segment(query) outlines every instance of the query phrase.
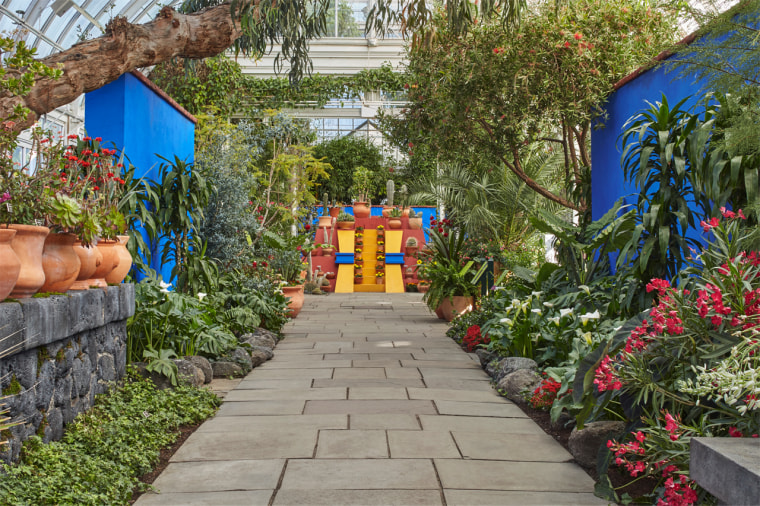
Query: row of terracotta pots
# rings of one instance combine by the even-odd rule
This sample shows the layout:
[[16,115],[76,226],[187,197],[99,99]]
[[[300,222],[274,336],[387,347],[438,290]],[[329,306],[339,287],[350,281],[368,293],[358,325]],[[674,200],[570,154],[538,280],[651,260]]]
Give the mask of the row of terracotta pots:
[[0,228],[0,302],[9,296],[13,298],[27,298],[39,292],[64,292],[68,290],[84,290],[95,286],[104,288],[111,284],[120,283],[126,276],[132,264],[132,258],[126,247],[129,236],[118,236],[118,241],[100,241],[97,246],[85,247],[71,234],[50,233],[49,228],[29,225],[9,225],[8,228]]

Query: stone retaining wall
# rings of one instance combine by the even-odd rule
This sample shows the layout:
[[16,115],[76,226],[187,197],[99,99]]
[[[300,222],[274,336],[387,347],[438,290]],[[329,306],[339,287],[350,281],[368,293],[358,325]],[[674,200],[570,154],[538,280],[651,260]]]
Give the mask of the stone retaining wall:
[[22,423],[3,433],[1,438],[9,443],[1,447],[0,458],[6,461],[17,459],[23,441],[35,434],[41,436],[45,442],[62,438],[64,424],[73,420],[77,414],[91,407],[95,396],[106,391],[109,383],[123,378],[126,366],[126,319],[135,313],[135,293],[133,284],[123,284],[102,289],[69,292],[65,295],[28,299],[0,304],[0,358],[0,385],[11,419]]

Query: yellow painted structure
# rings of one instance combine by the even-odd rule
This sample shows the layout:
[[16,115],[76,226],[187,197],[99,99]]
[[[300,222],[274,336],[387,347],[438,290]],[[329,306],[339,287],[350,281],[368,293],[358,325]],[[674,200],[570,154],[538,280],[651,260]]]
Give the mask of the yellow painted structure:
[[[386,265],[386,278],[385,293],[405,293],[405,288],[403,280],[402,265]],[[403,234],[403,230],[386,230],[385,235],[386,253],[400,253],[402,244]]]
[[[353,264],[339,264],[336,279],[335,293],[354,293],[353,278]],[[354,230],[337,230],[338,242],[338,251],[342,253],[352,253],[354,250]]]
[[[381,284],[376,283],[378,238],[376,229],[363,230],[363,237],[362,256],[363,260],[362,271],[363,278],[361,284],[354,284],[354,265],[348,264],[339,264],[335,289],[335,293],[374,292],[403,293],[405,290],[401,265],[386,265],[384,279],[385,283]],[[339,253],[355,253],[355,230],[337,230]],[[385,230],[385,253],[401,253],[403,230]]]

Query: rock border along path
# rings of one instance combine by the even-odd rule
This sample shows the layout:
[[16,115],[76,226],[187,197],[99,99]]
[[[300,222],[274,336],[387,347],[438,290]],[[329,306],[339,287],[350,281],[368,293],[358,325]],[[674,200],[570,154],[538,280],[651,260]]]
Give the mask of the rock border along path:
[[284,327],[285,339],[277,346],[274,359],[255,369],[228,394],[216,417],[205,422],[179,449],[153,485],[161,492],[144,494],[137,502],[138,506],[178,504],[187,505],[375,505],[606,504],[592,495],[594,482],[557,443],[511,402],[497,395],[475,356],[466,353],[444,334],[448,326],[429,312],[419,294],[333,294],[321,297],[307,297],[303,312]]

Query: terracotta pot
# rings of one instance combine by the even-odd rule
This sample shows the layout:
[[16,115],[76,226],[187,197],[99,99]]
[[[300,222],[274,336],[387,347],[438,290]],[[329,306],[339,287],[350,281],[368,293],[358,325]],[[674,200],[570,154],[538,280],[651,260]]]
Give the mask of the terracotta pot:
[[81,262],[78,255],[74,250],[74,245],[76,238],[75,234],[52,233],[46,237],[42,257],[42,265],[45,276],[45,282],[40,289],[41,292],[66,292],[76,280],[81,267]]
[[117,247],[117,241],[113,240],[100,240],[96,247],[103,254],[103,259],[101,263],[96,269],[91,278],[87,281],[91,287],[107,288],[108,285],[105,279],[119,264],[121,259],[118,254]]
[[402,217],[407,218],[409,217],[410,209],[411,208],[403,208],[402,211]]
[[28,298],[35,294],[45,282],[45,274],[42,267],[42,254],[46,237],[49,233],[49,228],[29,225],[19,225],[13,224],[8,227],[17,231],[11,240],[11,245],[21,264],[18,278],[14,287],[10,294],[11,298]]
[[324,248],[321,248],[322,254],[324,256],[332,256],[335,251],[335,249],[334,247],[330,247],[326,248],[322,247]]
[[0,230],[0,301],[4,300],[12,291],[18,279],[21,267],[21,263],[17,255],[11,246],[11,241],[16,233],[16,230],[4,228]]
[[326,278],[329,280],[337,278],[336,277],[336,273],[331,271],[326,274]]
[[95,246],[83,246],[81,241],[76,241],[73,247],[75,252],[79,258],[81,267],[75,282],[71,285],[70,290],[86,290],[90,288],[89,280],[95,271],[101,264],[103,260],[102,252]]
[[414,271],[415,270],[411,267],[406,267],[404,271],[405,275],[405,277],[410,278],[408,277],[413,277]]
[[132,266],[132,257],[126,246],[130,238],[128,235],[121,235],[116,237],[119,239],[115,248],[120,260],[118,266],[109,274],[104,278],[108,284],[119,284],[124,280]]
[[354,222],[337,222],[337,228],[341,230],[351,230],[354,226]]
[[376,277],[376,281],[374,282],[379,285],[384,284],[384,277]]
[[354,280],[354,284],[362,284],[363,282],[363,277],[355,277]]
[[356,218],[366,218],[370,217],[371,213],[371,207],[365,202],[354,202],[353,209],[353,213]]
[[333,207],[329,208],[329,214],[331,218],[337,218],[341,211],[341,208],[336,206],[337,207]]
[[389,229],[395,229],[397,230],[402,228],[402,222],[400,218],[389,218],[388,225]]
[[288,303],[289,309],[287,313],[288,317],[295,318],[300,312],[304,303],[304,288],[302,284],[298,286],[286,286],[282,287],[283,294],[291,299]]
[[322,229],[323,228],[331,228],[332,226],[332,217],[328,215],[329,216],[320,216],[318,220],[318,228]]
[[422,228],[422,218],[420,217],[416,217],[414,218],[410,218],[408,219],[409,227],[410,229],[417,230],[421,230]]
[[406,249],[406,255],[409,256],[414,256],[418,253],[418,249],[419,250],[417,246],[412,247],[408,247],[408,246],[404,249]]
[[382,216],[385,218],[389,218],[390,216],[390,211],[394,208],[391,206],[384,206],[383,210],[382,211]]
[[430,285],[429,284],[420,282],[417,287],[419,293],[426,293],[429,289]]
[[444,319],[444,314],[442,309],[440,305],[437,309],[436,307],[435,313],[439,319]]
[[472,296],[467,297],[461,296],[450,297],[444,298],[439,307],[443,315],[442,319],[448,322],[452,321],[455,316],[469,312],[473,309],[474,300]]
[[414,283],[414,279],[411,277],[407,277],[405,278],[404,279],[404,284],[405,286]]

